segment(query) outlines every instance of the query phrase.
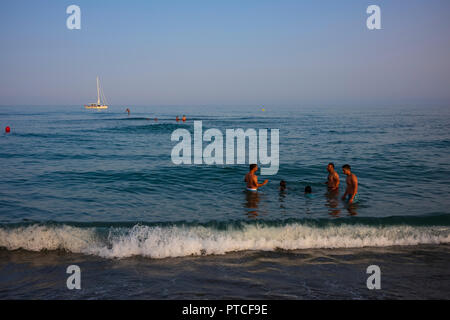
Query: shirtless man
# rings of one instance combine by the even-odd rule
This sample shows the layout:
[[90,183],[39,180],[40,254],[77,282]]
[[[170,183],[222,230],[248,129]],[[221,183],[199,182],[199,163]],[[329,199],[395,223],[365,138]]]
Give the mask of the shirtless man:
[[335,170],[334,163],[329,163],[327,167],[327,171],[329,172],[328,178],[326,183],[329,191],[337,191],[339,187],[340,181],[338,173]]
[[268,183],[268,180],[267,179],[261,184],[258,183],[258,180],[256,174],[255,174],[258,169],[258,166],[255,164],[251,164],[250,167],[250,171],[246,174],[245,179],[244,179],[247,184],[246,188],[247,188],[248,191],[254,191],[256,192],[259,187],[263,186]]
[[346,164],[342,167],[343,169],[343,173],[347,176],[346,180],[346,184],[347,184],[346,190],[342,198],[342,200],[346,201],[346,199],[349,205],[353,203],[357,200],[358,182],[358,180],[356,176],[351,172],[351,168],[350,165]]

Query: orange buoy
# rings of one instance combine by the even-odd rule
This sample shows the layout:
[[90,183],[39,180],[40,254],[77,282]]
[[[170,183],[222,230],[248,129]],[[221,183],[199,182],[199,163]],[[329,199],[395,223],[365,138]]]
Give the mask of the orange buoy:
[[6,126],[5,131],[6,133],[10,133],[10,127],[8,126]]
[[186,121],[186,117],[187,116],[183,115],[182,120],[184,123]]

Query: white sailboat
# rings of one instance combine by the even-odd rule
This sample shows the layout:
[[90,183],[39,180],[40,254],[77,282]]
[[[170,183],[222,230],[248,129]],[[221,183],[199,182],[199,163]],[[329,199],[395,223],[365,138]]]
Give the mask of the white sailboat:
[[88,105],[85,105],[85,108],[88,109],[107,109],[108,107],[105,96],[104,95],[103,90],[100,86],[99,82],[99,78],[97,75],[97,97],[98,95],[97,103],[92,103]]

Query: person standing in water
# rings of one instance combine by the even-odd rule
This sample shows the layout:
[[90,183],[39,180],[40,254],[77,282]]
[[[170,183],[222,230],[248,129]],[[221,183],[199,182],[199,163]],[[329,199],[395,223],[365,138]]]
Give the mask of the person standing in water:
[[324,184],[327,184],[328,190],[329,191],[337,191],[339,187],[340,181],[338,173],[335,170],[335,168],[334,163],[329,163],[327,167],[327,171],[329,172],[327,182]]
[[129,116],[130,114],[130,109],[128,108],[127,107],[126,111],[128,114]]
[[182,117],[182,121],[185,122],[186,121],[186,117],[184,114]]
[[357,201],[358,199],[358,194],[357,196],[358,188],[358,180],[355,174],[352,173],[350,165],[346,164],[342,167],[343,169],[343,173],[347,176],[346,180],[346,184],[347,184],[346,190],[342,198],[342,200],[346,201],[349,205]]
[[255,164],[251,164],[250,167],[250,171],[245,175],[245,179],[244,179],[247,184],[246,187],[247,191],[252,191],[257,192],[258,188],[263,186],[268,183],[267,179],[261,184],[258,183],[258,179],[256,175],[256,171],[258,170],[258,166]]

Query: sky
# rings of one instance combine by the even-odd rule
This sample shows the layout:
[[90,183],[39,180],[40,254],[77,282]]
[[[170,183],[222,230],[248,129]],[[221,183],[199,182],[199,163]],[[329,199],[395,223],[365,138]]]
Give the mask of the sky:
[[[100,77],[108,102],[112,105],[353,105],[372,107],[379,105],[450,105],[450,0],[340,0],[269,1],[265,0],[154,1],[74,0],[1,0],[0,5],[0,105],[82,105],[96,101],[96,75]],[[73,3],[81,8],[81,30],[68,30],[66,8]],[[381,8],[381,30],[368,30],[366,8],[374,4]]]

